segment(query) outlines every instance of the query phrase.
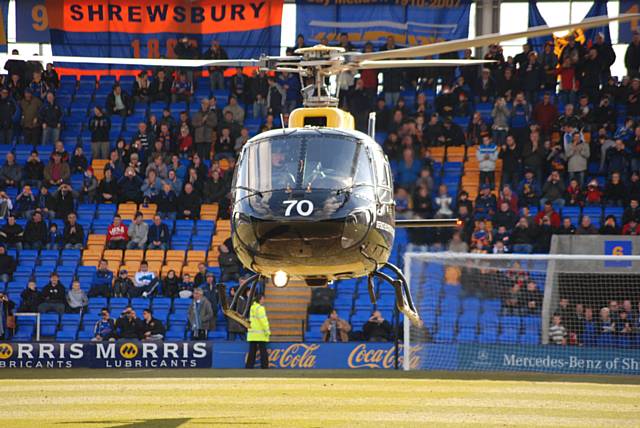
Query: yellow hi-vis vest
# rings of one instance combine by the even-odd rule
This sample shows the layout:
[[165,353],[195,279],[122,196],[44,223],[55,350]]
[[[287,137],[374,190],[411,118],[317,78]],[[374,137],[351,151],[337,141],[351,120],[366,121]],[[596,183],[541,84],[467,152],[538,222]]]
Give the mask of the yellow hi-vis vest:
[[257,302],[254,302],[250,309],[250,327],[248,330],[247,341],[255,341],[268,342],[270,335],[270,328],[265,308]]

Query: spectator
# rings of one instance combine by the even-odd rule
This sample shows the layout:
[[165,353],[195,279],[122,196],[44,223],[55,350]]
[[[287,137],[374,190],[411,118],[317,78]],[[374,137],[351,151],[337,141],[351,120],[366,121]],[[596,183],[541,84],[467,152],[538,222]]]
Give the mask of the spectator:
[[146,261],[142,261],[140,265],[140,270],[135,274],[134,279],[134,284],[135,288],[132,290],[133,294],[131,297],[147,297],[154,294],[157,287],[159,281],[154,272],[148,270],[148,264]]
[[56,152],[52,153],[52,158],[44,169],[44,181],[47,186],[59,186],[63,183],[68,182],[70,175],[70,169],[68,163],[62,161],[60,154]]
[[167,225],[163,223],[160,215],[156,214],[153,219],[153,224],[149,227],[147,237],[148,244],[147,245],[147,249],[158,250],[166,250],[168,247],[170,239],[170,232]]
[[46,97],[46,101],[42,106],[39,112],[39,121],[42,125],[43,132],[42,133],[42,145],[52,144],[54,142],[59,140],[61,127],[61,122],[63,115],[63,109],[55,102],[55,96],[52,92],[48,92]]
[[78,173],[83,174],[87,170],[88,166],[88,160],[84,154],[82,146],[76,146],[73,154],[70,160],[69,164],[72,174],[76,174]]
[[480,187],[480,193],[476,199],[474,217],[477,220],[488,220],[494,215],[496,211],[497,201],[495,196],[491,192],[490,184],[484,183]]
[[593,235],[598,233],[598,230],[593,225],[589,216],[587,215],[583,215],[579,226],[576,230],[575,234],[578,235]]
[[[35,146],[41,143],[41,127],[38,115],[43,103],[40,98],[34,97],[31,90],[27,89],[24,94],[24,98],[19,103],[21,113],[20,122],[24,144]],[[9,106],[5,106],[5,108],[10,108]]]
[[501,185],[504,186],[506,185],[514,187],[518,185],[519,179],[520,165],[522,156],[521,152],[517,145],[513,136],[509,135],[506,140],[506,145],[501,147],[499,158],[503,160],[503,168],[501,180]]
[[376,310],[364,325],[363,328],[363,334],[367,341],[384,342],[391,341],[393,338],[393,333],[391,324],[382,316],[381,312]]
[[566,328],[562,324],[561,316],[557,314],[554,314],[553,319],[553,323],[549,330],[549,338],[552,343],[556,345],[567,345],[567,332]]
[[115,323],[111,317],[110,319],[110,314],[107,308],[102,308],[101,313],[101,318],[97,321],[94,326],[94,336],[91,341],[111,341],[115,340],[116,336],[116,332]]
[[122,87],[118,84],[113,85],[113,91],[107,96],[106,105],[107,114],[112,115],[119,115],[125,117],[132,114],[133,106],[133,100],[127,92],[122,90]]
[[495,227],[504,226],[508,230],[514,229],[513,228],[519,219],[512,210],[509,205],[506,201],[502,201],[498,211],[493,218],[493,223]]
[[560,227],[561,220],[559,214],[554,210],[553,206],[550,201],[546,201],[543,206],[541,211],[535,216],[534,221],[536,224],[540,224],[543,217],[548,217],[550,221],[551,226],[555,228]]
[[194,279],[195,286],[198,287],[206,281],[207,269],[206,265],[203,263],[198,263],[197,267],[198,271]]
[[598,181],[596,179],[592,179],[588,184],[585,192],[584,199],[586,205],[599,205],[602,201],[602,191],[600,190]]
[[17,187],[20,185],[22,178],[22,169],[15,161],[15,156],[12,152],[8,152],[6,156],[6,161],[4,165],[0,169],[0,184],[2,188],[11,187]]
[[170,269],[166,276],[162,281],[162,291],[164,296],[172,299],[178,297],[179,286],[179,282],[174,269]]
[[118,319],[115,324],[118,339],[141,339],[145,330],[144,322],[138,318],[136,312],[129,306],[127,306]]
[[215,111],[211,111],[209,108],[209,102],[206,98],[201,101],[201,108],[192,116],[192,122],[194,129],[194,140],[195,148],[200,157],[206,158],[209,152],[212,139],[212,132],[218,127],[219,118]]
[[555,233],[559,235],[571,235],[575,234],[576,229],[574,225],[572,224],[571,219],[570,217],[565,217],[562,219],[562,223],[559,229],[557,229]]
[[22,175],[23,181],[23,185],[29,185],[33,188],[39,188],[44,178],[44,165],[39,159],[37,150],[32,150],[29,158],[23,167],[23,171]]
[[223,112],[226,115],[227,112],[231,112],[232,116],[233,122],[240,124],[244,123],[245,116],[245,112],[243,108],[239,105],[238,100],[236,96],[229,97],[229,101],[228,105],[224,107]]
[[622,224],[626,224],[633,219],[633,220],[640,221],[640,208],[638,199],[631,198],[629,202],[629,206],[624,210],[622,218]]
[[[209,70],[210,90],[213,91],[225,89],[225,85],[223,72],[224,68],[217,66],[210,66]],[[204,53],[203,58],[215,60],[224,60],[229,58],[226,51],[222,48],[217,40],[213,40],[210,48]]]
[[221,269],[221,273],[220,282],[236,282],[240,279],[241,264],[235,252],[227,247],[227,246],[223,244],[219,246],[219,251],[218,262]]
[[[189,273],[184,273],[182,279],[179,284],[178,295],[181,298],[187,299],[192,297],[195,286],[194,282],[192,281]],[[205,285],[204,281],[201,285]]]
[[135,287],[132,281],[128,276],[128,271],[125,269],[121,269],[118,274],[118,277],[114,280],[113,288],[112,297],[132,297],[135,293],[133,292]]
[[30,218],[34,211],[36,206],[36,198],[32,191],[30,185],[25,185],[21,193],[17,195],[16,200],[15,208],[13,212],[17,215],[26,218]]
[[149,227],[143,220],[143,214],[140,212],[136,212],[135,216],[133,221],[129,227],[127,232],[128,236],[128,241],[126,247],[128,249],[145,249],[147,242]]
[[13,143],[13,137],[14,117],[17,111],[17,108],[14,100],[9,95],[9,91],[6,87],[0,89],[0,145],[8,145]]
[[184,187],[184,191],[178,198],[178,210],[177,217],[181,219],[195,219],[199,218],[200,212],[201,200],[198,194],[194,192],[193,185],[190,183],[186,183]]
[[62,243],[62,232],[59,231],[56,223],[50,223],[49,230],[47,236],[47,240],[44,247],[48,250],[60,250]]
[[144,327],[144,331],[143,335],[142,340],[147,341],[160,341],[164,339],[165,332],[165,328],[161,321],[153,317],[153,312],[148,308],[143,310]]
[[605,172],[610,176],[614,172],[618,172],[626,176],[628,172],[629,162],[629,154],[625,147],[625,144],[622,139],[617,139],[614,146],[608,149],[605,156]]
[[510,112],[503,97],[498,97],[493,108],[491,115],[493,119],[493,123],[492,128],[495,142],[498,146],[502,146],[506,140],[508,129],[509,131],[509,122]]
[[495,175],[496,161],[498,158],[499,152],[497,147],[488,135],[483,137],[482,145],[476,150],[476,156],[479,163],[480,177],[480,185],[488,184],[490,190],[494,189],[495,185]]
[[348,342],[349,338],[348,334],[351,330],[351,325],[347,321],[340,318],[335,310],[332,310],[327,319],[325,320],[320,329],[323,336],[323,340],[326,342]]
[[162,190],[156,197],[157,213],[161,218],[166,219],[174,220],[176,216],[177,203],[177,199],[176,194],[169,183],[166,180],[162,185]]
[[0,228],[0,236],[2,243],[6,245],[8,248],[12,248],[20,251],[23,247],[22,241],[24,232],[22,227],[16,223],[15,215],[10,214],[7,219],[7,223]]
[[24,312],[33,313],[38,312],[39,304],[41,303],[40,294],[37,288],[36,282],[32,279],[28,281],[26,288],[22,291],[21,296],[21,303],[19,308],[19,312]]
[[211,304],[203,295],[202,289],[196,288],[193,293],[193,299],[188,311],[188,319],[193,340],[203,340],[207,338],[207,334],[209,330],[215,330],[215,314]]
[[89,291],[89,297],[103,297],[107,298],[111,297],[111,292],[113,280],[113,273],[108,268],[107,260],[101,259],[98,267],[94,273]]
[[558,171],[553,171],[549,176],[542,189],[542,196],[540,199],[540,205],[544,206],[547,201],[551,202],[552,205],[561,207],[564,206],[564,188]]
[[12,277],[13,273],[15,269],[16,265],[15,259],[10,255],[6,253],[6,248],[0,245],[0,282],[4,283],[9,282]]
[[616,218],[612,215],[608,215],[605,219],[604,223],[599,229],[598,233],[602,235],[620,235],[621,231],[617,224]]
[[75,206],[75,202],[78,198],[78,194],[68,183],[63,183],[57,189],[52,196],[54,201],[55,211],[55,217],[61,219],[65,219],[68,215],[74,211]]
[[101,203],[117,203],[118,189],[116,181],[113,177],[112,169],[106,169],[104,172],[104,178],[100,182],[97,189],[97,200]]
[[38,312],[43,313],[54,311],[61,315],[65,312],[65,288],[59,281],[58,274],[54,272],[50,276],[50,281],[43,289],[40,296],[41,302],[38,307]]
[[150,99],[150,91],[151,85],[146,71],[141,71],[136,77],[136,79],[133,85],[133,94],[134,102],[139,103],[146,104]]
[[179,72],[178,79],[174,81],[171,88],[172,98],[172,103],[181,102],[185,102],[189,103],[192,95],[193,95],[193,88],[191,80],[189,80],[187,74],[184,72]]
[[567,171],[568,169],[570,179],[577,178],[579,184],[583,185],[588,162],[590,155],[590,149],[588,144],[584,140],[582,134],[577,132],[571,135],[565,135],[564,148],[567,159]]
[[613,172],[611,175],[611,179],[607,182],[604,194],[604,198],[608,205],[622,206],[628,197],[628,191],[626,187],[622,181],[619,172]]
[[267,80],[269,87],[266,102],[267,112],[277,118],[283,111],[286,99],[286,92],[284,88],[277,83],[275,77],[269,76]]
[[80,288],[80,284],[79,280],[75,279],[72,283],[71,289],[67,292],[67,296],[66,296],[68,308],[71,313],[83,313],[88,309],[88,305],[89,301],[87,296],[85,292]]
[[91,132],[91,139],[92,159],[108,159],[110,146],[109,136],[111,125],[111,121],[109,117],[105,115],[100,107],[96,106],[94,109],[94,114],[89,123],[89,129]]
[[108,227],[107,234],[107,249],[118,249],[125,250],[128,239],[128,229],[126,225],[122,223],[120,215],[115,214],[112,224]]
[[435,218],[450,218],[453,214],[452,207],[452,197],[449,195],[447,186],[442,183],[439,187],[439,191],[438,195],[434,198],[437,209],[435,216]]
[[80,194],[80,201],[86,203],[95,203],[99,184],[95,176],[94,175],[92,167],[88,167],[83,174],[83,180],[81,189]]
[[569,186],[567,188],[565,194],[565,206],[580,206],[584,205],[584,196],[583,191],[576,178],[570,180]]
[[533,238],[532,233],[529,227],[529,223],[525,217],[521,217],[513,231],[510,240],[512,247],[513,253],[521,253],[528,254],[532,253],[533,249]]
[[32,216],[31,220],[28,221],[24,230],[23,243],[25,249],[41,250],[47,244],[48,232],[46,224],[42,221],[42,214],[37,210]]
[[[133,167],[130,166],[126,169],[125,176],[120,179],[117,184],[118,192],[118,202],[131,202],[140,203],[142,200],[142,195],[141,188],[143,183]],[[136,159],[133,156],[132,154],[132,159]]]

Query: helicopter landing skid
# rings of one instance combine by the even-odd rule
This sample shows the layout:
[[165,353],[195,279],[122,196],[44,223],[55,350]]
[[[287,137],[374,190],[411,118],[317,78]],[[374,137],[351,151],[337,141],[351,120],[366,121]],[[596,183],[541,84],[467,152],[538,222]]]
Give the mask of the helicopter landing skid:
[[413,302],[405,276],[399,268],[392,264],[387,262],[383,266],[394,272],[396,279],[378,269],[368,275],[368,289],[372,304],[376,305],[376,299],[373,280],[375,278],[379,278],[394,287],[396,299],[396,305],[397,309],[408,317],[412,324],[418,327],[424,325]]
[[[227,300],[226,289],[225,284],[221,283],[217,284],[218,295],[223,312],[226,317],[237,322],[248,329],[250,328],[249,315],[251,304],[253,301],[261,276],[258,274],[254,274],[239,286],[230,304]],[[244,295],[244,294],[247,289],[249,289],[249,296],[245,303],[245,306],[240,312],[238,307],[240,300],[240,296]]]

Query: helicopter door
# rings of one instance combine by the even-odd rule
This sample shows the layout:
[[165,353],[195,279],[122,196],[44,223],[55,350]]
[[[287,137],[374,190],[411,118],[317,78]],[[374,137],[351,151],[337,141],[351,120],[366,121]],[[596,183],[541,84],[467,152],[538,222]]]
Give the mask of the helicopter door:
[[392,183],[389,166],[384,154],[381,149],[376,147],[372,150],[373,154],[373,158],[376,180],[376,193],[379,204],[388,204],[393,203]]

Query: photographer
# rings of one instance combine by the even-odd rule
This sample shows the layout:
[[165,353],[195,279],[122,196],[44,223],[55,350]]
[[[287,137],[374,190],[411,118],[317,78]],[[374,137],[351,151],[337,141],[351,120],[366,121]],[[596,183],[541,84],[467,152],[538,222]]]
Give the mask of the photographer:
[[365,337],[368,341],[383,342],[387,342],[393,340],[393,333],[391,324],[384,319],[380,311],[374,311],[372,315],[363,327],[363,332]]
[[140,339],[142,336],[145,329],[144,322],[137,318],[136,312],[132,308],[131,306],[127,306],[121,314],[115,324],[117,335],[118,338],[135,339]]

